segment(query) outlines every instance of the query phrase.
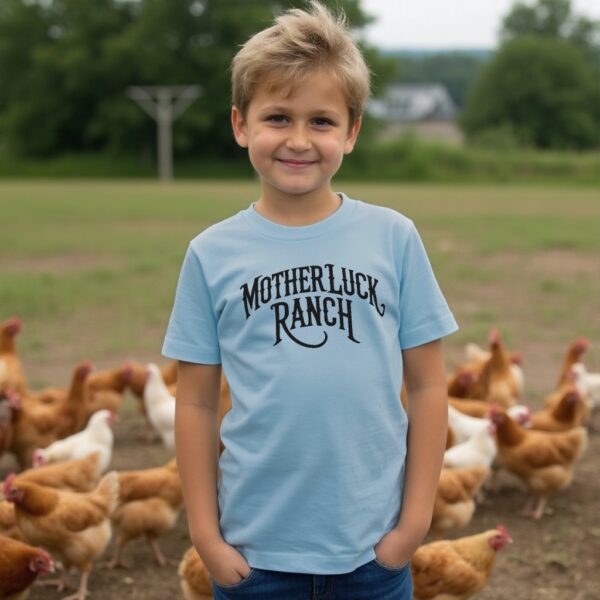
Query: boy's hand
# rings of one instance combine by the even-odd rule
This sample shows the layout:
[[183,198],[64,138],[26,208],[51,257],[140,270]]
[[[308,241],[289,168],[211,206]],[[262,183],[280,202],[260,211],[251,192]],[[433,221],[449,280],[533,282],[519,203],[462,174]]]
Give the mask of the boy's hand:
[[406,564],[411,558],[423,539],[421,537],[416,540],[414,535],[408,535],[400,529],[395,528],[384,535],[374,548],[377,560],[384,565],[394,568],[399,568]]
[[209,553],[204,552],[202,558],[205,565],[210,574],[217,583],[224,585],[232,585],[238,583],[250,574],[250,567],[241,553],[232,546],[223,541],[218,544],[212,546]]

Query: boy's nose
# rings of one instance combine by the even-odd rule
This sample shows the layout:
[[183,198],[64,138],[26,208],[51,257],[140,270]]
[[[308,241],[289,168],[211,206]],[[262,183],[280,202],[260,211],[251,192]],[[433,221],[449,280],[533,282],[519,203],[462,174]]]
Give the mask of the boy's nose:
[[310,139],[307,133],[304,129],[300,127],[296,127],[291,130],[287,139],[286,145],[289,149],[297,151],[304,151],[310,149],[311,145]]

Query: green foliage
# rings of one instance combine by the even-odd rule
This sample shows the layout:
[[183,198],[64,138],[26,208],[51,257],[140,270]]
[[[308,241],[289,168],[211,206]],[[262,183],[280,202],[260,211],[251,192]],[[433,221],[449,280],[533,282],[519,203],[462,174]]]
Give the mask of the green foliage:
[[565,40],[580,48],[584,53],[596,66],[600,71],[600,46],[597,41],[600,33],[600,22],[573,13],[571,0],[538,0],[537,4],[531,5],[518,1],[504,20],[501,35],[505,41],[518,37],[527,36],[539,36]]
[[568,148],[580,149],[597,147],[600,139],[600,94],[593,67],[588,63],[579,49],[567,42],[555,38],[530,36],[516,38],[503,45],[490,62],[483,70],[470,95],[466,109],[462,116],[461,122],[469,137],[488,129],[508,127],[515,133],[522,144],[543,148],[563,149]]
[[[242,156],[233,140],[229,125],[230,97],[230,62],[236,51],[252,34],[268,25],[277,13],[290,6],[305,7],[306,1],[295,0],[282,4],[274,0],[126,0],[0,0],[0,144],[21,155],[43,158],[59,154],[95,151],[136,154],[151,160],[154,154],[156,125],[125,93],[127,86],[199,84],[204,93],[178,120],[174,128],[174,146],[176,154],[227,158]],[[327,0],[332,9],[343,8],[353,28],[359,29],[371,20],[361,9],[359,0]],[[365,47],[365,53],[371,58],[376,86],[383,86],[389,78],[390,65],[371,48]]]

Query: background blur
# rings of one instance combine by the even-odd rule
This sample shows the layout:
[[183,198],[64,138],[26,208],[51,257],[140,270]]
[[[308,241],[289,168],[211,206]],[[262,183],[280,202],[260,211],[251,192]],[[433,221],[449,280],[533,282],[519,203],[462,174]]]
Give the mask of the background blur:
[[[600,4],[592,15],[577,10],[594,3],[548,0],[511,5],[504,0],[476,4],[468,0],[437,10],[432,2],[336,1],[327,4],[343,7],[365,52],[374,75],[373,97],[360,143],[341,171],[342,178],[381,180],[497,180],[518,179],[598,181],[600,134],[600,33]],[[156,123],[125,93],[129,86],[200,85],[201,94],[173,125],[176,177],[226,176],[247,177],[252,173],[243,153],[234,145],[229,126],[229,64],[238,46],[283,8],[304,3],[231,0],[2,0],[0,7],[0,176],[92,176],[147,177],[156,172]],[[465,39],[461,45],[456,41],[462,30]],[[473,47],[487,38],[488,46]]]

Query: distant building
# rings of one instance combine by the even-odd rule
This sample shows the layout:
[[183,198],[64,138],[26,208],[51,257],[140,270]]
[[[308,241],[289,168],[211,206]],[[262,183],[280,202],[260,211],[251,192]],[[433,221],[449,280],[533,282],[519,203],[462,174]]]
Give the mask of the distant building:
[[376,99],[370,101],[367,108],[370,114],[388,123],[383,136],[387,138],[400,136],[411,130],[419,137],[424,139],[444,141],[456,144],[461,144],[463,140],[462,133],[456,123],[458,109],[444,86],[439,84],[391,84],[384,97]]

